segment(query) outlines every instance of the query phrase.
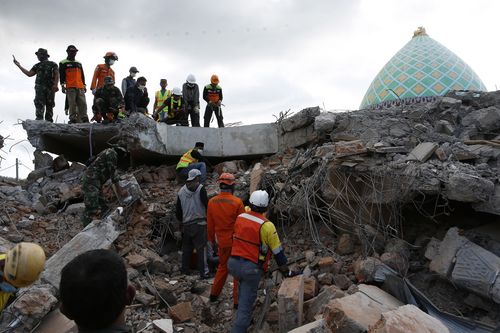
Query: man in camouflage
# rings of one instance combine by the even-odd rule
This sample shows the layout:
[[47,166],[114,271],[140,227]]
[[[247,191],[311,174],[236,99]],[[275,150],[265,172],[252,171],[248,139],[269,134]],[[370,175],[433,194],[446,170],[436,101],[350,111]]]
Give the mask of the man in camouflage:
[[94,99],[94,104],[92,108],[94,112],[94,118],[97,122],[101,122],[100,119],[104,123],[114,122],[120,119],[124,118],[124,99],[119,89],[114,85],[114,80],[110,75],[104,78],[105,84],[102,88],[97,89]]
[[34,102],[36,110],[36,120],[44,120],[44,109],[45,111],[45,120],[48,121],[53,122],[53,109],[55,105],[54,98],[55,92],[58,92],[58,84],[59,78],[58,65],[54,62],[47,60],[50,56],[46,49],[40,48],[34,53],[38,56],[39,63],[35,64],[29,71],[21,66],[19,62],[14,57],[13,62],[26,76],[31,77],[36,75],[35,86],[35,97]]
[[98,219],[102,217],[102,213],[106,210],[107,206],[102,193],[102,187],[110,178],[113,184],[117,184],[118,180],[117,171],[116,173],[119,158],[126,155],[125,149],[118,147],[116,148],[110,148],[106,149],[100,153],[96,157],[87,168],[82,178],[82,190],[84,198],[85,209],[82,218],[82,222],[85,227],[88,224],[94,219]]

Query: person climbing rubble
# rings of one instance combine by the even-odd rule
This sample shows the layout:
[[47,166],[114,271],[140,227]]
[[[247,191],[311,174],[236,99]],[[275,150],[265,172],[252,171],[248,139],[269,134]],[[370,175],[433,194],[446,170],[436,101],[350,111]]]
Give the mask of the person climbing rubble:
[[221,107],[223,98],[222,89],[219,85],[219,79],[217,75],[213,74],[211,77],[211,82],[204,87],[203,94],[203,98],[207,103],[204,116],[204,127],[210,127],[210,122],[213,114],[215,114],[219,128],[224,127],[223,118]]
[[[234,175],[230,173],[222,173],[218,180],[220,189],[220,193],[209,200],[208,204],[207,215],[208,243],[214,247],[217,243],[219,258],[219,263],[210,294],[210,301],[216,302],[222,290],[228,275],[227,263],[231,254],[234,226],[237,216],[245,212],[243,202],[239,198],[233,195],[236,183]],[[235,308],[237,308],[238,302],[237,290],[238,286],[236,278],[233,281],[233,303]]]
[[107,207],[102,192],[103,185],[111,178],[112,186],[118,186],[117,192],[123,195],[123,190],[119,188],[118,184],[117,167],[126,163],[129,157],[127,151],[121,147],[114,147],[106,149],[97,155],[97,156],[90,164],[85,171],[81,181],[82,193],[83,193],[85,208],[82,218],[82,222],[84,227],[89,224],[92,220],[101,218]]
[[35,64],[29,71],[23,67],[21,65],[13,55],[13,62],[26,76],[31,77],[36,75],[35,84],[35,97],[34,102],[35,106],[36,120],[43,120],[45,115],[45,120],[53,123],[53,109],[55,105],[55,99],[54,101],[55,94],[58,90],[59,73],[58,69],[58,65],[54,62],[48,60],[49,56],[47,49],[40,48],[35,53],[40,63]]
[[168,124],[174,124],[184,126],[188,126],[188,116],[186,112],[183,98],[181,89],[178,87],[174,87],[172,91],[172,95],[166,99],[163,103],[157,110],[161,122]]
[[90,86],[91,90],[94,95],[99,88],[103,87],[105,83],[104,81],[105,77],[110,76],[115,80],[115,73],[111,67],[114,63],[114,62],[118,60],[118,56],[113,52],[107,52],[104,57],[106,63],[97,65],[95,69],[92,81]]
[[37,280],[41,272],[43,271],[46,258],[44,250],[39,245],[32,243],[22,242],[13,247],[6,253],[0,254],[0,313],[7,306],[13,295],[17,292],[18,288],[23,288],[28,286]]
[[210,162],[203,156],[204,142],[196,142],[194,148],[187,151],[180,159],[176,167],[176,171],[178,175],[183,176],[187,176],[189,171],[193,169],[198,169],[201,174],[201,183],[205,182],[206,178],[206,164]]
[[131,332],[125,322],[125,307],[132,304],[135,294],[135,288],[128,282],[127,271],[123,259],[117,254],[110,250],[98,249],[85,252],[76,257],[62,268],[59,290],[61,303],[60,310],[67,318],[75,321],[79,332],[101,332],[126,333]]
[[107,76],[104,80],[105,84],[102,88],[98,88],[94,96],[94,103],[92,107],[95,116],[91,119],[99,123],[112,123],[124,118],[125,118],[124,109],[124,99],[119,89],[114,85],[114,81],[111,76]]
[[208,201],[207,193],[204,186],[200,184],[201,172],[197,169],[193,169],[189,171],[186,183],[178,192],[176,206],[176,219],[181,222],[182,232],[182,258],[181,273],[188,275],[192,253],[194,248],[196,250],[197,266],[201,279],[208,278],[208,272],[206,258],[207,228],[207,224],[206,220]]
[[238,307],[235,320],[231,332],[234,333],[245,333],[251,322],[253,305],[256,298],[260,280],[263,274],[267,269],[271,254],[273,255],[281,272],[288,272],[287,260],[282,247],[275,227],[273,223],[269,221],[265,215],[268,209],[269,201],[269,196],[267,192],[262,190],[257,190],[252,193],[249,200],[251,210],[238,216],[234,226],[233,244],[228,264],[230,274],[238,280]]

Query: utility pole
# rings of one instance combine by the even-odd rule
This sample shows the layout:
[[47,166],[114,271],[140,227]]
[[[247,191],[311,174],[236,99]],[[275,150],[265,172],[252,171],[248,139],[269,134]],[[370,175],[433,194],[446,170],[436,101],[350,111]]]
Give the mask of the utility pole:
[[16,181],[20,180],[19,179],[19,162],[17,157],[16,159]]

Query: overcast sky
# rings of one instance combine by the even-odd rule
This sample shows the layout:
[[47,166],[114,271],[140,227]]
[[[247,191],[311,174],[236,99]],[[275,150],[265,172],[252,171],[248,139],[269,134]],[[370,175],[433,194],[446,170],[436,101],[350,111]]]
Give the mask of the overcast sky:
[[[102,62],[105,51],[115,51],[120,59],[113,66],[118,84],[132,66],[136,66],[148,80],[147,87],[151,97],[158,88],[160,78],[167,78],[170,89],[183,83],[189,73],[194,73],[201,88],[208,83],[211,73],[218,73],[224,96],[224,116],[226,122],[260,123],[273,121],[280,111],[299,111],[305,107],[318,105],[327,109],[357,109],[371,81],[388,60],[411,39],[414,29],[423,25],[430,36],[454,52],[472,67],[490,90],[495,90],[500,81],[499,50],[498,42],[500,2],[492,0],[460,1],[355,0],[347,1],[325,0],[303,1],[284,0],[152,1],[72,1],[0,0],[0,99],[2,107],[0,134],[11,138],[1,152],[0,175],[14,175],[13,169],[5,170],[18,158],[31,169],[32,146],[26,142],[11,146],[27,137],[17,119],[34,118],[34,78],[27,78],[12,62],[12,53],[28,70],[38,61],[34,53],[40,47],[48,49],[52,61],[58,62],[66,57],[65,48],[72,43],[80,50],[76,58],[82,62],[89,87],[95,66]],[[64,94],[57,92],[54,118],[59,122],[68,122],[64,112]],[[87,102],[91,116],[92,94],[87,92]],[[25,177],[30,170],[21,166],[21,176]],[[202,102],[202,114],[206,105]]]

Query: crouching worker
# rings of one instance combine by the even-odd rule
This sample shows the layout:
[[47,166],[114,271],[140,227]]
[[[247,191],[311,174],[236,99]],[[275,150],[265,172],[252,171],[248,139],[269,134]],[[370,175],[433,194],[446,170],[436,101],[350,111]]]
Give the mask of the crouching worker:
[[78,332],[98,332],[121,333],[132,332],[125,326],[125,307],[131,304],[135,295],[135,289],[128,281],[126,268],[122,258],[117,254],[109,250],[100,249],[89,251],[79,255],[67,264],[62,270],[59,290],[61,303],[60,311],[68,318],[75,321],[78,327]]
[[99,123],[101,122],[105,124],[115,122],[125,118],[124,109],[125,101],[120,91],[114,84],[114,80],[110,75],[104,78],[105,85],[97,90],[94,97],[94,103],[92,107],[95,116],[91,119]]
[[175,87],[172,91],[172,96],[168,97],[158,109],[157,113],[158,111],[160,121],[170,125],[175,125],[188,126],[188,116],[186,112],[181,90],[179,87]]
[[208,160],[203,156],[204,142],[196,142],[194,148],[187,151],[180,159],[176,167],[176,171],[178,175],[183,176],[187,176],[189,171],[193,169],[197,169],[201,172],[201,177],[200,182],[204,183],[206,179],[206,165],[209,164]]
[[44,251],[38,244],[22,242],[16,245],[6,253],[0,254],[0,273],[1,277],[0,288],[0,313],[6,307],[10,299],[16,292],[18,288],[27,287],[37,280],[41,272],[43,271],[46,258]]
[[246,333],[251,321],[253,305],[257,296],[257,292],[260,280],[267,267],[272,253],[278,265],[280,270],[284,272],[288,271],[287,264],[287,260],[282,247],[274,224],[267,219],[265,215],[269,204],[269,197],[266,191],[259,190],[252,193],[249,200],[251,210],[238,216],[235,223],[234,228],[233,241],[230,258],[228,264],[230,274],[238,280],[238,308],[235,321],[230,333]]
[[[97,156],[88,166],[84,173],[81,186],[84,199],[85,209],[81,219],[84,227],[90,223],[93,219],[100,219],[107,208],[106,202],[103,195],[102,190],[103,185],[110,179],[112,183],[112,186],[116,186],[118,182],[117,168],[119,165],[123,167],[128,166],[128,162],[129,156],[127,151],[121,147],[115,147],[106,149],[97,155]],[[121,189],[117,188],[117,192],[123,194]]]

